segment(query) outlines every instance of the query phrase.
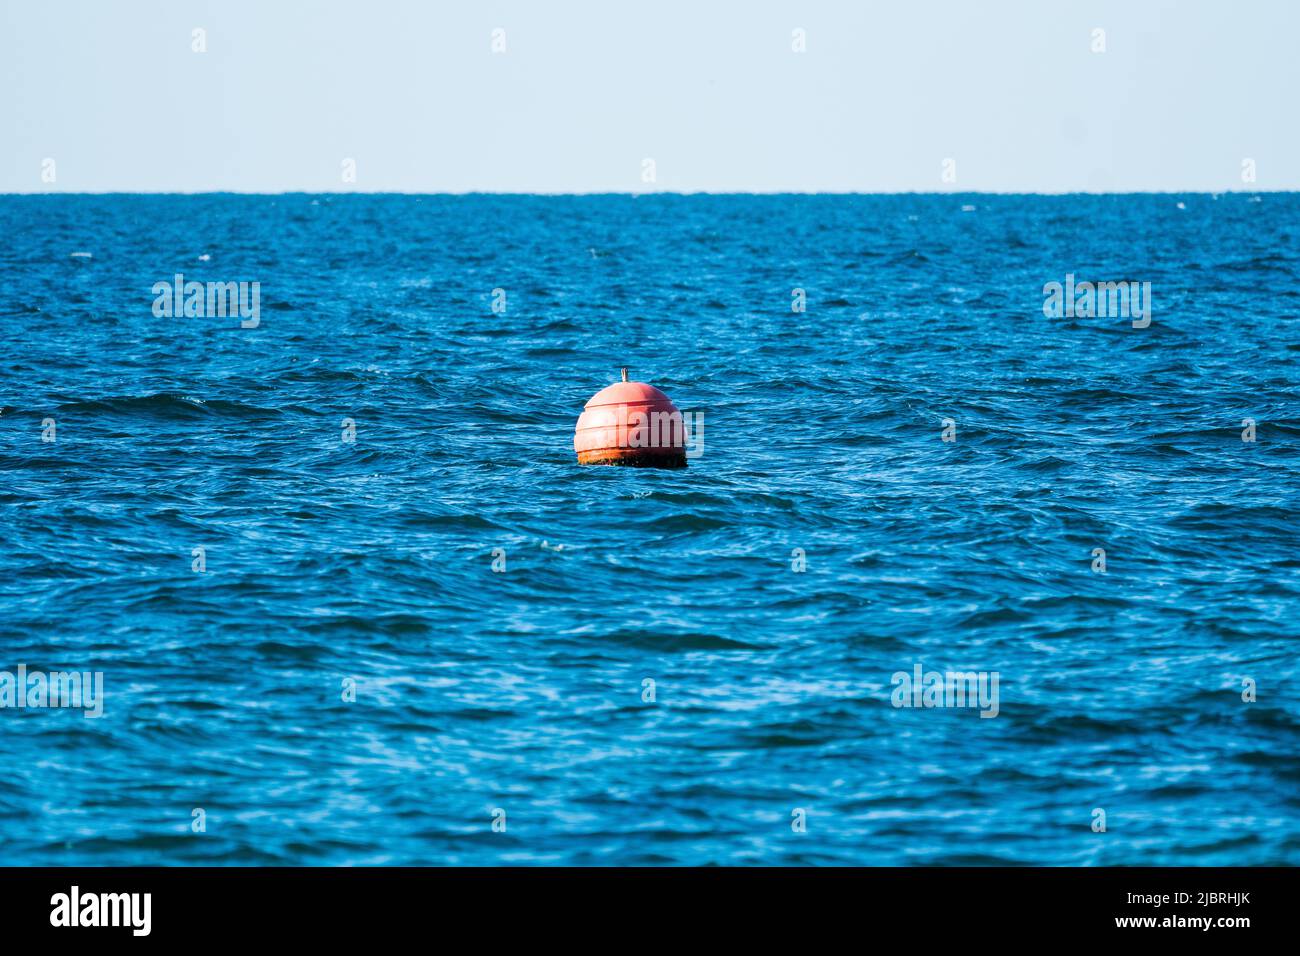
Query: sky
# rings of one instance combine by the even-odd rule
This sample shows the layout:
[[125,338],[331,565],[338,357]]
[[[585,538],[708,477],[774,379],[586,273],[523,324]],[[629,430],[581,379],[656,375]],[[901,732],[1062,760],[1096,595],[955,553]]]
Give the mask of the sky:
[[1070,192],[1300,190],[1300,55],[1300,2],[1289,0],[1066,2],[1062,0],[938,0],[741,2],[737,0],[446,2],[403,0],[116,0],[0,0],[0,192],[697,192]]

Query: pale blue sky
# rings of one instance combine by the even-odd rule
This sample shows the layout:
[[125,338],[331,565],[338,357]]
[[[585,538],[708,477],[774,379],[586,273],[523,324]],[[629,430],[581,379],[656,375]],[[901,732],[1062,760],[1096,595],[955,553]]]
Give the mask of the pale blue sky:
[[[281,190],[450,192],[757,191],[1080,191],[1299,189],[1300,3],[1289,0],[1066,2],[1035,0],[848,2],[678,2],[469,2],[223,0],[0,0],[0,192]],[[191,30],[206,28],[207,53],[191,52]],[[1242,183],[1242,159],[1254,159],[1258,182]],[[956,160],[956,184],[940,179],[945,158]],[[656,183],[642,183],[643,159],[655,159]],[[505,30],[506,53],[491,52],[493,29]],[[342,182],[343,159],[356,160],[356,183]],[[806,30],[806,53],[791,52],[795,28]],[[1097,27],[1105,29],[1106,53],[1091,52]],[[54,159],[55,182],[40,178],[45,159]]]

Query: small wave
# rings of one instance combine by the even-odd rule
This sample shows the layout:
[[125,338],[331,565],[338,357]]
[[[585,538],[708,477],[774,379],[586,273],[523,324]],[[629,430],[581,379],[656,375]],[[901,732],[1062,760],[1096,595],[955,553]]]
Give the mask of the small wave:
[[895,254],[889,258],[888,265],[896,265],[917,266],[928,265],[932,263],[932,259],[917,249],[913,249]]
[[301,661],[315,661],[328,653],[328,649],[316,644],[288,644],[273,640],[266,640],[253,645],[252,650],[262,657],[274,660]]
[[161,392],[152,394],[135,396],[130,395],[68,401],[57,406],[57,412],[72,415],[113,415],[184,419],[200,418],[211,415],[240,419],[274,418],[280,414],[277,410],[236,401],[220,400],[206,400],[176,393]]
[[766,646],[716,634],[699,632],[687,633],[666,633],[644,630],[625,630],[613,632],[604,639],[611,643],[663,652],[700,651],[761,650]]
[[1244,259],[1230,260],[1214,264],[1210,269],[1231,272],[1253,273],[1260,272],[1267,272],[1287,274],[1294,274],[1296,267],[1300,261],[1275,253]]

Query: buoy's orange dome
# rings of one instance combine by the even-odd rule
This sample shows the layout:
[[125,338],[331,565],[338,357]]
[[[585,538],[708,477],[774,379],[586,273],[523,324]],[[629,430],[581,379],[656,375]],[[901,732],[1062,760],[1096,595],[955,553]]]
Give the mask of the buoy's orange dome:
[[662,391],[645,383],[627,381],[627,370],[623,369],[623,380],[600,391],[587,402],[576,426],[574,444],[579,463],[676,468],[686,466],[684,423],[680,412]]

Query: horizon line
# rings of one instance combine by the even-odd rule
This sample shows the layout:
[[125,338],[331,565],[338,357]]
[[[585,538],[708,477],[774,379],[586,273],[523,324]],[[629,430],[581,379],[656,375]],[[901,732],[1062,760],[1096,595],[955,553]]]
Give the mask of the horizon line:
[[467,197],[480,196],[523,197],[629,197],[668,196],[679,197],[712,196],[728,197],[741,196],[994,196],[1002,197],[1023,196],[1059,197],[1072,196],[1160,196],[1283,195],[1300,193],[1298,187],[1269,189],[1102,190],[886,190],[870,191],[848,190],[675,190],[662,189],[630,190],[549,191],[477,190],[412,191],[400,190],[236,190],[214,189],[188,190],[65,190],[0,191],[0,198],[68,196],[351,196]]

